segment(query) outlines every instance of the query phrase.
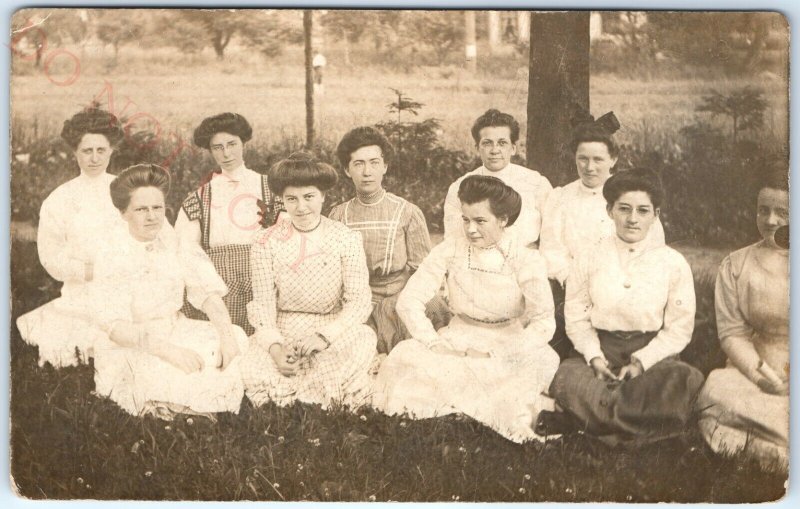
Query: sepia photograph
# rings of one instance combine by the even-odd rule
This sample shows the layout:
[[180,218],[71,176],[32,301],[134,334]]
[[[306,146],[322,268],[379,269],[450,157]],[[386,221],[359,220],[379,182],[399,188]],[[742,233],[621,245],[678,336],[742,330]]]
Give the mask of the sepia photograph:
[[789,201],[789,19],[778,11],[462,10],[26,7],[13,12],[6,40],[9,58],[10,278],[10,485],[14,496],[29,500],[180,501],[758,503],[784,499],[789,481]]

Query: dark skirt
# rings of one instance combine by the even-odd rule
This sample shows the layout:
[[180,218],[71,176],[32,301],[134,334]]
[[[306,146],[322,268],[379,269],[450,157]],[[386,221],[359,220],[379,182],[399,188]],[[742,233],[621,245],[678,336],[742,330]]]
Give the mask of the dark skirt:
[[[703,375],[695,368],[674,358],[665,359],[655,364],[638,377],[620,382],[608,382],[597,379],[593,370],[582,357],[572,357],[561,363],[550,388],[550,394],[564,410],[575,416],[585,431],[595,435],[615,436],[620,439],[637,438],[654,439],[673,435],[684,429],[691,416],[693,404],[703,381]],[[598,330],[602,350],[613,373],[618,374],[621,368],[630,362],[631,355],[646,345],[656,336],[658,332],[613,332]]]

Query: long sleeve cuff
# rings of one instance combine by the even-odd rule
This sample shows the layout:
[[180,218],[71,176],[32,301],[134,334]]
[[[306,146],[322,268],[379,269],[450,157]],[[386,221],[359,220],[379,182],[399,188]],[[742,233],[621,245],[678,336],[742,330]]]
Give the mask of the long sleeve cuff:
[[649,345],[631,354],[631,357],[634,357],[640,361],[644,370],[647,371],[654,365],[668,356],[652,347],[651,349]]
[[596,357],[599,357],[606,360],[605,356],[601,348],[599,338],[595,335],[594,337],[586,338],[580,341],[573,341],[575,347],[584,357],[587,363],[590,364],[592,359]]

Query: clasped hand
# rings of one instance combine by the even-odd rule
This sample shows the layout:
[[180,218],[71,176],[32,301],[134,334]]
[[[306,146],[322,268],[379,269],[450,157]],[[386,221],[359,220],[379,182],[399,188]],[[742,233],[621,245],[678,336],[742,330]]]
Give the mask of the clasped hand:
[[590,364],[594,372],[597,379],[604,381],[609,381],[620,382],[626,380],[632,379],[641,375],[644,371],[642,364],[638,359],[632,358],[630,363],[624,366],[620,370],[619,375],[615,375],[610,369],[606,360],[599,356],[591,359]]
[[279,343],[275,343],[269,348],[269,352],[278,370],[282,375],[287,377],[296,375],[299,368],[299,362],[302,358],[307,357],[315,353],[326,349],[328,345],[319,335],[313,334],[300,339],[292,348]]

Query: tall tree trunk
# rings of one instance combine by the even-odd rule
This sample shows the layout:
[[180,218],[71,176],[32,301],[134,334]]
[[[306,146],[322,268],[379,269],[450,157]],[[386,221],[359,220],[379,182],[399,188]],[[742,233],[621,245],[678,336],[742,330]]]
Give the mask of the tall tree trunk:
[[306,147],[310,149],[314,146],[315,139],[314,120],[314,95],[313,68],[312,64],[313,58],[312,37],[313,23],[312,18],[313,14],[313,10],[305,9],[303,13],[304,43],[305,57],[305,91],[306,113]]
[[572,132],[570,120],[577,108],[589,109],[589,11],[572,11],[568,12],[532,12],[530,23],[530,52],[527,133],[526,149],[529,166],[538,170],[556,187],[575,179],[574,155],[569,148]]
[[497,53],[500,43],[500,35],[501,31],[500,26],[500,11],[487,11],[487,20],[489,52],[491,54]]
[[476,62],[477,58],[476,35],[476,20],[475,11],[465,11],[465,54],[467,67],[470,72],[475,72],[477,67]]

